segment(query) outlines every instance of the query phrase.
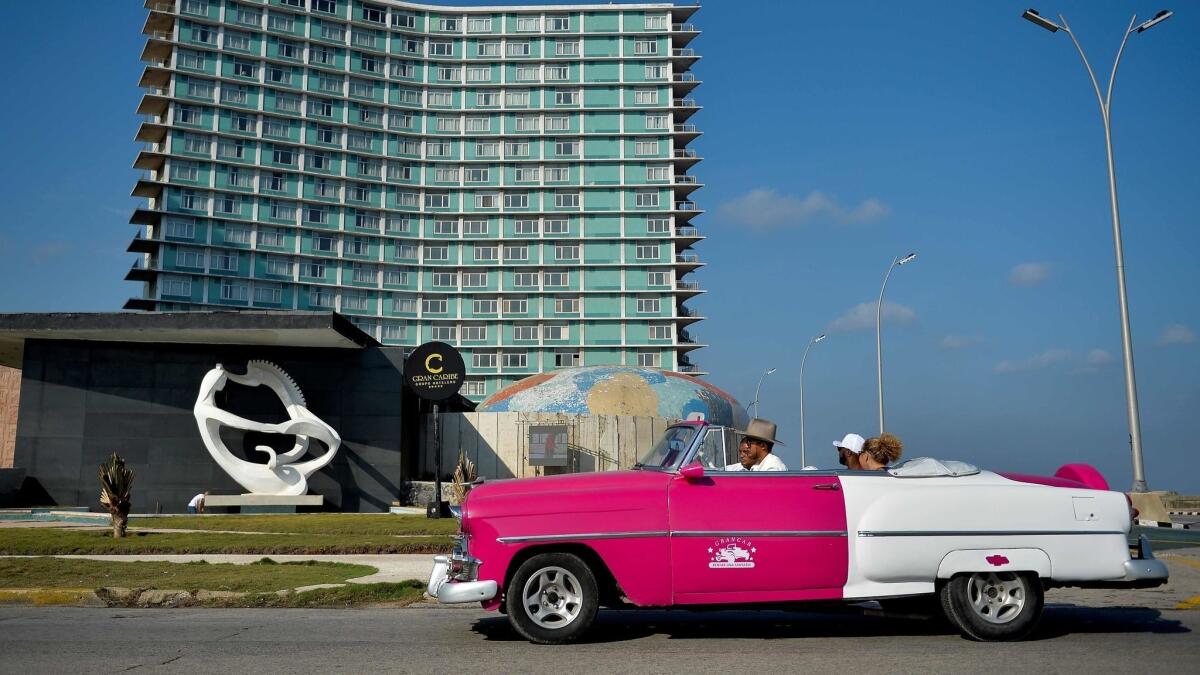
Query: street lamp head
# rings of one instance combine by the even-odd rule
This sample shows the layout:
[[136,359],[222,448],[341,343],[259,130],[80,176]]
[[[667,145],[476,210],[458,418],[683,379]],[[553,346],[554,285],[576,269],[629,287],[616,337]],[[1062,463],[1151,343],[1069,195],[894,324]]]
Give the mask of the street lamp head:
[[822,341],[826,338],[826,334],[822,334],[817,336],[813,339],[813,343],[818,343]]
[[1169,10],[1161,10],[1154,17],[1135,28],[1136,33],[1141,33],[1169,18],[1173,15],[1173,12]]
[[1056,32],[1060,29],[1059,25],[1043,17],[1035,10],[1031,8],[1025,11],[1022,15],[1023,18],[1051,32]]
[[916,259],[917,255],[915,252],[913,252],[897,260],[897,265],[904,265]]

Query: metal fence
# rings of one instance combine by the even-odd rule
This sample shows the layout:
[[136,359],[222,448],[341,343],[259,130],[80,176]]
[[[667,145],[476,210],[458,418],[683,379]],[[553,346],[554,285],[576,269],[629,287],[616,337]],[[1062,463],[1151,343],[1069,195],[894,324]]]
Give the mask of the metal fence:
[[[630,468],[676,420],[659,417],[544,413],[472,413],[440,413],[441,448],[434,448],[432,429],[432,415],[423,415],[421,423],[421,456],[418,469],[421,478],[432,478],[436,464],[437,452],[441,452],[444,479],[452,473],[461,451],[475,464],[479,475],[488,478],[509,478],[577,472],[604,471]],[[556,425],[568,427],[568,465],[564,467],[531,466],[529,462],[529,427]]]

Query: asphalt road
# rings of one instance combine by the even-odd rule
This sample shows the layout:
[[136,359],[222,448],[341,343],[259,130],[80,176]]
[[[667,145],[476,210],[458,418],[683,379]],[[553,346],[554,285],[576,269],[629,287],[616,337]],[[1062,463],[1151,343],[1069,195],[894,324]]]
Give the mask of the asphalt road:
[[991,671],[1052,673],[1176,672],[1200,661],[1200,611],[1051,605],[1032,641],[1009,644],[972,643],[929,621],[864,615],[860,612],[796,613],[765,611],[696,613],[659,611],[603,612],[588,642],[558,647],[535,646],[518,639],[501,615],[476,610],[423,606],[401,609],[341,610],[160,609],[0,608],[0,672],[27,675],[46,672],[313,673],[346,672],[556,672],[687,672],[766,673],[788,671],[862,673]]

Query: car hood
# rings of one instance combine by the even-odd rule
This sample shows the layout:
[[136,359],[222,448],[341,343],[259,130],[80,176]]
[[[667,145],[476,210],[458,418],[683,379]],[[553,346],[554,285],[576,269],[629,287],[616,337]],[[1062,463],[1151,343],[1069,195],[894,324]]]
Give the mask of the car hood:
[[565,534],[575,532],[606,532],[631,529],[666,529],[666,488],[675,475],[656,471],[633,470],[626,471],[587,473],[488,482],[474,488],[467,498],[464,509],[472,531],[487,530],[490,535],[505,536],[518,532],[523,535],[538,534]]

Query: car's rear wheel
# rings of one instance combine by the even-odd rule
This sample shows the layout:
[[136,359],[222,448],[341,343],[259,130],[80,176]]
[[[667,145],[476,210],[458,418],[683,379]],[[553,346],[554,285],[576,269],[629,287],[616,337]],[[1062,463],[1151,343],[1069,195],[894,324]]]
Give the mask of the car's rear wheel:
[[567,553],[546,553],[535,555],[523,563],[511,578],[506,591],[506,607],[510,622],[516,631],[530,641],[541,644],[558,644],[576,639],[586,631],[594,621],[599,607],[598,586],[594,575],[586,563],[577,556]]
[[981,641],[1010,641],[1023,639],[1033,631],[1041,617],[1044,604],[1043,588],[1036,574],[1023,572],[976,572],[957,575],[942,587],[939,594],[943,610],[949,620],[961,630],[966,637]]

